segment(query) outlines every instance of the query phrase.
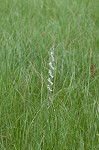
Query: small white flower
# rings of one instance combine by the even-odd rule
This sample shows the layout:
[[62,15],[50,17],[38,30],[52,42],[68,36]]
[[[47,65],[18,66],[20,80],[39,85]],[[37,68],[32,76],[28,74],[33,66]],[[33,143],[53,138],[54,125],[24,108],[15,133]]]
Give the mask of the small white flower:
[[50,78],[48,78],[48,82],[52,85],[53,85],[53,83]]
[[54,70],[54,66],[53,68],[51,61],[49,64],[49,65],[52,69],[53,70]]
[[52,53],[51,51],[51,58],[53,62],[54,60],[53,51]]
[[52,88],[51,90],[49,84],[47,87],[50,92],[52,92]]
[[51,78],[55,77],[53,76],[51,70],[49,70],[49,74]]

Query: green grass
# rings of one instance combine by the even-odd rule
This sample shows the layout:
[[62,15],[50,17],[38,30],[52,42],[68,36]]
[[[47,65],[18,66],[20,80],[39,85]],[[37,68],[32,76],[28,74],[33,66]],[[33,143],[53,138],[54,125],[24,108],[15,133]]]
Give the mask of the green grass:
[[[0,0],[0,150],[99,150],[99,0],[4,0]],[[55,51],[55,75],[54,79],[53,104],[47,110],[48,94],[47,88],[49,51],[49,49],[54,45]],[[93,63],[95,66],[95,73],[94,78],[91,77],[90,68]]]

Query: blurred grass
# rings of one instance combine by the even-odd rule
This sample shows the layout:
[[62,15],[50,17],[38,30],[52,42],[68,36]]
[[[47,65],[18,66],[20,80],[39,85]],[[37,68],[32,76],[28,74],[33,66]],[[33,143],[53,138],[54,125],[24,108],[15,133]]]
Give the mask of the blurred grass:
[[[0,144],[1,150],[57,150],[99,150],[99,81],[99,8],[99,4],[98,0],[56,0],[27,0],[8,0],[1,0],[0,3],[0,119],[1,117],[0,126]],[[56,66],[54,82],[54,91],[53,95],[54,103],[49,109],[46,108],[47,96],[48,61],[49,55],[49,49],[54,45],[55,49],[55,66]],[[90,68],[93,63],[95,66],[95,74],[94,78],[91,78]]]

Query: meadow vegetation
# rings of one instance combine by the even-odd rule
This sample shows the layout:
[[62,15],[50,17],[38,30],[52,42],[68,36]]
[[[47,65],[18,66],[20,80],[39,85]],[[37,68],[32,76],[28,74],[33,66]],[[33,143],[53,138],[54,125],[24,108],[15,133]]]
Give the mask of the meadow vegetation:
[[[0,150],[99,150],[99,0],[4,0],[0,0]],[[55,64],[53,92],[53,103],[49,108],[47,107],[48,99],[48,91],[47,87],[48,83],[49,57],[49,51],[54,45],[54,54]]]

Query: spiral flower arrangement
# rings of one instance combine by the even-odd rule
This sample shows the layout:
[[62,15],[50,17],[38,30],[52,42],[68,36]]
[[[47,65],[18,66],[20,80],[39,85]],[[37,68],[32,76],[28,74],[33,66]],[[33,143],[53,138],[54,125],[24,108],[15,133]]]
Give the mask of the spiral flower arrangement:
[[53,89],[53,85],[54,71],[54,48],[51,48],[50,51],[49,64],[49,69],[48,73],[49,75],[47,89],[48,87],[48,94],[49,92],[48,96],[49,102],[52,102],[52,97]]

